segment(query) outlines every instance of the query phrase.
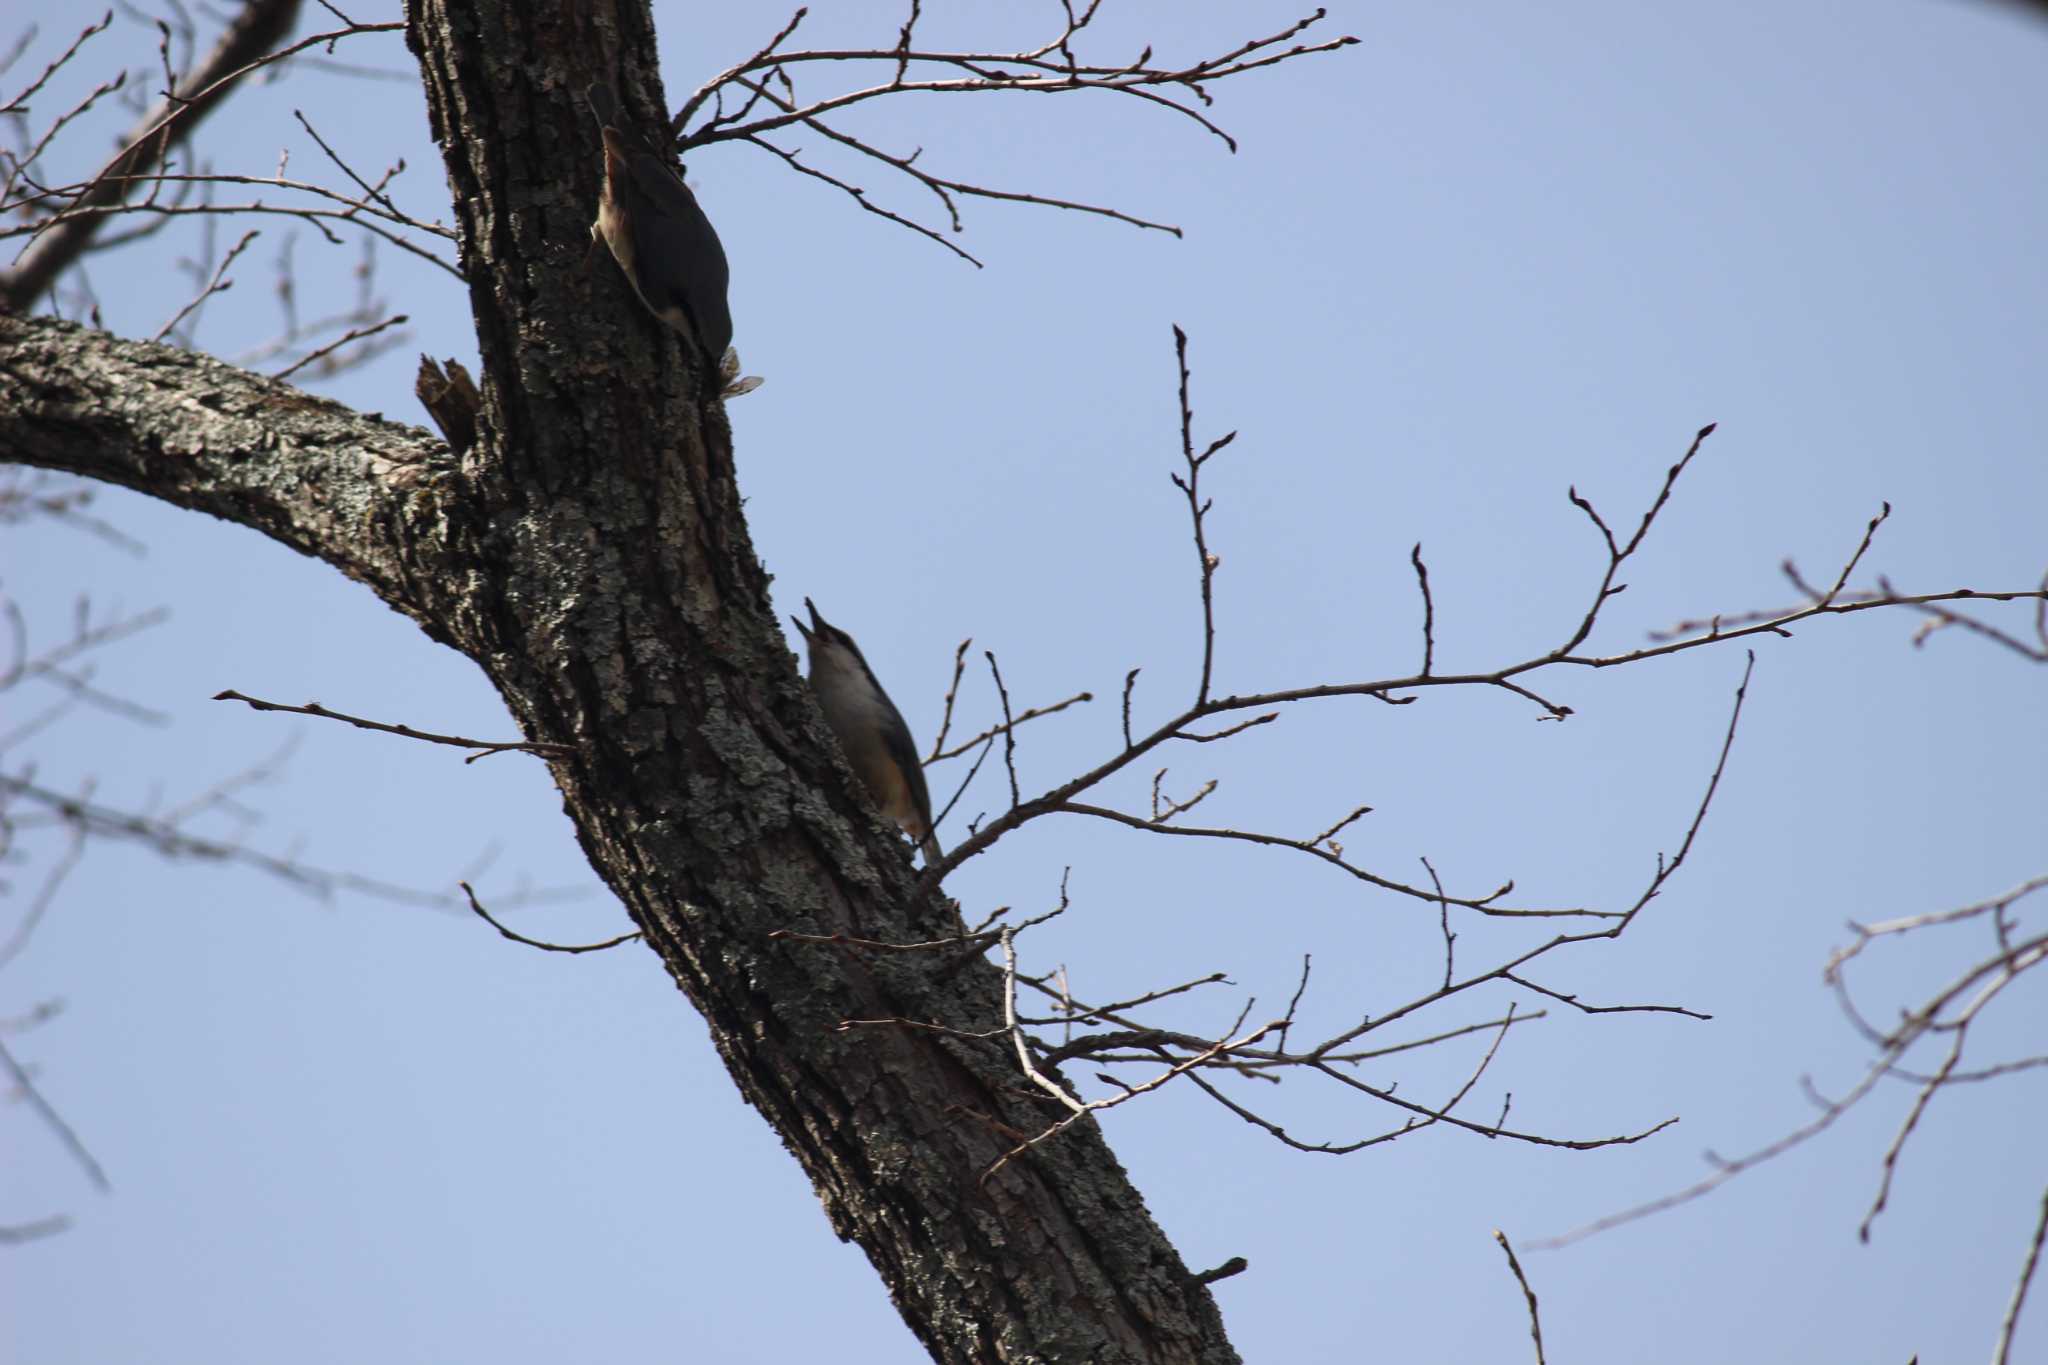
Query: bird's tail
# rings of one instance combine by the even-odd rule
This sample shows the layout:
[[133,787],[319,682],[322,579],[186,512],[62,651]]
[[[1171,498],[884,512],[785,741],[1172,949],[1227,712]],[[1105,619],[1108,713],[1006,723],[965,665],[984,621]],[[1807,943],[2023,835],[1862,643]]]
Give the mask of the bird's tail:
[[934,833],[927,831],[920,843],[926,871],[936,866],[943,860],[943,854]]

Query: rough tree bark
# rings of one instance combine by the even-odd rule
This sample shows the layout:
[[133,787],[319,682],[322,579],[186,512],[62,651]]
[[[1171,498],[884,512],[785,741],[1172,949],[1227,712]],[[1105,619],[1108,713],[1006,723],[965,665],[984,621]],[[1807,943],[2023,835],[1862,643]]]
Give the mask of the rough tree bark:
[[729,428],[716,404],[700,404],[676,340],[631,299],[615,270],[583,268],[601,161],[578,94],[592,79],[610,79],[642,120],[668,107],[652,64],[653,26],[644,2],[517,5],[479,0],[413,0],[408,24],[449,175],[484,371],[478,441],[460,461],[430,436],[199,356],[44,319],[0,318],[0,460],[84,474],[255,528],[352,576],[487,672],[528,737],[576,747],[552,769],[584,851],[701,1013],[735,1081],[809,1173],[836,1232],[865,1248],[906,1321],[938,1361],[1234,1362],[1208,1288],[1190,1274],[1093,1125],[1084,1124],[979,1182],[992,1161],[1051,1118],[1002,1047],[905,1030],[834,1030],[847,1017],[942,1018],[973,1030],[1001,1025],[1000,977],[980,956],[860,955],[768,939],[775,928],[912,942],[961,932],[958,911],[936,896],[918,897],[904,846],[853,791],[775,624],[736,488]]

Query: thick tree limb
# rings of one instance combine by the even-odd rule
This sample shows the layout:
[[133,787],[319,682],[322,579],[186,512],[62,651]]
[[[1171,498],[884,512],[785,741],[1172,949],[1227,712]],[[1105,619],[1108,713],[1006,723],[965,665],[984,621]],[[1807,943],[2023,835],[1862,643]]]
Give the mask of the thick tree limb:
[[257,529],[301,551],[325,559],[430,626],[440,594],[417,591],[388,549],[389,540],[419,541],[432,521],[411,504],[435,477],[452,477],[445,448],[425,431],[362,415],[284,384],[177,347],[130,341],[54,319],[0,316],[0,461],[65,471],[114,483]]

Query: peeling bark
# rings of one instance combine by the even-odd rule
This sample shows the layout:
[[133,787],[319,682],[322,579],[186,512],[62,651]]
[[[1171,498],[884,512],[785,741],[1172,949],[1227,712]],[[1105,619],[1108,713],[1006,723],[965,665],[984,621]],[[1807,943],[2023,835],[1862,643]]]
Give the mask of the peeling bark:
[[595,135],[574,94],[601,76],[644,118],[663,106],[647,9],[636,3],[532,6],[414,0],[408,29],[446,159],[483,360],[477,442],[460,460],[428,432],[353,411],[199,355],[42,319],[0,318],[0,460],[86,474],[255,528],[352,576],[487,672],[528,738],[576,747],[551,766],[583,849],[705,1020],[733,1078],[811,1177],[835,1231],[865,1248],[906,1321],[939,1362],[1235,1362],[1208,1288],[1188,1272],[1091,1122],[978,1180],[1014,1139],[1060,1115],[1019,1079],[1006,1046],[889,1029],[834,1030],[847,1017],[939,1018],[970,1031],[1001,1026],[1000,975],[987,963],[769,941],[773,929],[909,942],[962,932],[957,910],[935,895],[917,899],[907,853],[838,758],[774,620],[740,506],[724,413],[699,399],[685,351],[633,301],[615,271],[583,268],[599,168]]

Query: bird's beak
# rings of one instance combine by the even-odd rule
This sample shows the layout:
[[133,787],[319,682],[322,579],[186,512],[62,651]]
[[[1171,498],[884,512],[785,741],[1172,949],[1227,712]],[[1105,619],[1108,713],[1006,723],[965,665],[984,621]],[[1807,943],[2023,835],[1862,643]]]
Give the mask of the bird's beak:
[[793,615],[791,619],[807,643],[824,629],[824,623],[811,600],[807,597],[804,601],[811,618],[811,624],[807,626],[802,619]]

